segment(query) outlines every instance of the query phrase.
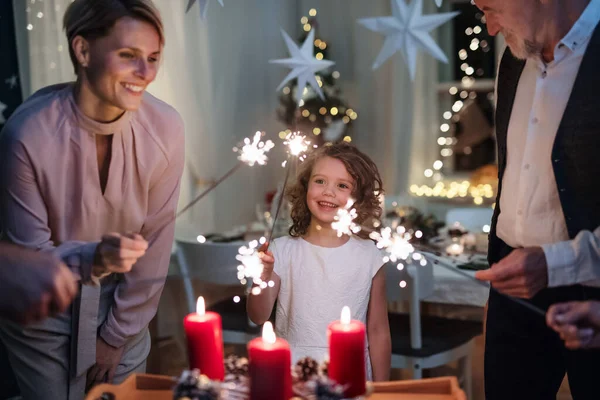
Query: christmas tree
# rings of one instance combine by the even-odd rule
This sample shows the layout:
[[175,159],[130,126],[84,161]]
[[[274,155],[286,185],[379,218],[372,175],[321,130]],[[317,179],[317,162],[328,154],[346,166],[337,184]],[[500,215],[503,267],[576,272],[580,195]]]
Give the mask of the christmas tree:
[[[341,97],[341,90],[337,85],[340,74],[332,68],[316,73],[316,79],[323,92],[324,100],[309,86],[303,89],[303,96],[299,104],[296,103],[297,80],[295,79],[282,89],[279,99],[281,104],[277,111],[278,119],[289,129],[286,131],[302,131],[313,144],[320,145],[344,140],[350,142],[352,122],[358,117],[357,113],[345,103]],[[316,9],[310,9],[308,17],[302,16],[301,23],[303,28],[299,43],[303,43],[312,29],[317,30]],[[318,37],[317,32],[315,30],[314,50],[315,57],[320,60],[327,59],[328,43]],[[281,132],[282,137],[287,133]]]

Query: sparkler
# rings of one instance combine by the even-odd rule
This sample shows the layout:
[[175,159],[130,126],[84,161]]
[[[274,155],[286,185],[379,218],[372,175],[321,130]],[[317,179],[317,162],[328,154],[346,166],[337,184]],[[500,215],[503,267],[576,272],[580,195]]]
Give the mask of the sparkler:
[[283,143],[288,148],[287,152],[292,156],[298,157],[302,162],[306,157],[306,153],[311,143],[310,141],[306,140],[306,136],[301,134],[300,132],[292,132],[287,134]]
[[252,142],[249,138],[244,138],[244,146],[240,149],[234,146],[233,151],[239,153],[238,159],[242,162],[250,166],[254,166],[256,164],[265,165],[268,159],[266,153],[274,147],[274,144],[270,139],[265,142],[261,141],[262,133],[258,131],[254,135]]
[[333,229],[337,231],[337,236],[341,237],[344,235],[351,235],[360,232],[362,228],[354,222],[358,215],[355,208],[350,208],[354,203],[354,199],[349,199],[345,207],[338,210],[336,216],[334,216],[334,221],[331,225]]
[[[399,225],[394,232],[390,227],[381,228],[381,232],[371,232],[369,236],[371,239],[375,240],[378,248],[385,250],[388,255],[383,258],[383,262],[396,262],[400,260],[408,260],[411,255],[416,254],[414,246],[409,242],[412,238],[412,234],[403,227]],[[421,259],[419,256],[417,259]]]
[[522,299],[510,296],[500,292],[495,289],[494,287],[487,283],[480,281],[467,273],[459,269],[455,266],[452,266],[446,263],[433,253],[427,252],[423,252],[436,260],[435,264],[464,277],[481,286],[495,291],[500,295],[504,296],[512,301],[521,305],[527,308],[533,312],[545,318],[546,314],[544,310]]
[[306,136],[301,134],[301,132],[290,132],[285,138],[283,144],[287,147],[288,159],[281,165],[286,169],[286,173],[281,194],[280,195],[270,231],[268,237],[266,251],[270,246],[276,224],[285,195],[285,192],[289,178],[291,168],[290,163],[290,159],[304,161],[306,154],[311,142],[306,140]]
[[[368,236],[375,241],[378,248],[384,250],[387,254],[382,258],[383,263],[403,261],[408,263],[417,262],[422,266],[427,265],[427,261],[423,254],[427,254],[436,260],[436,264],[454,273],[462,276],[479,285],[492,290],[497,290],[487,283],[481,281],[461,270],[456,266],[451,266],[445,263],[432,253],[427,251],[421,251],[422,247],[420,246],[416,248],[409,242],[412,238],[412,233],[408,231],[403,226],[399,226],[394,230],[389,227],[382,228],[380,232],[371,231]],[[350,206],[350,201],[345,209],[339,209],[332,226],[341,238],[342,234],[350,235],[361,230],[369,230],[359,226],[354,221],[357,215],[355,209],[347,210]],[[521,305],[540,316],[545,317],[545,311],[519,298],[513,297],[497,291],[499,293],[512,301]],[[400,270],[404,268],[403,264],[399,262],[398,269]],[[406,287],[405,281],[402,281],[400,287]]]
[[264,266],[258,251],[259,246],[265,243],[266,239],[263,237],[258,241],[254,240],[249,243],[248,246],[243,246],[239,248],[236,258],[239,262],[237,276],[241,284],[245,285],[250,280],[255,286],[251,289],[251,294],[256,295],[260,294],[263,289],[274,286],[274,281],[263,281],[261,277],[264,269]]
[[173,219],[171,219],[167,222],[169,223],[176,219],[188,210],[224,181],[236,172],[241,166],[245,164],[252,167],[256,164],[261,165],[265,165],[268,159],[266,153],[274,147],[274,143],[270,140],[264,141],[266,142],[261,141],[262,133],[260,132],[256,132],[252,140],[245,137],[242,148],[234,147],[233,151],[237,153],[239,162],[220,178],[211,184],[205,191],[200,194],[178,212]]

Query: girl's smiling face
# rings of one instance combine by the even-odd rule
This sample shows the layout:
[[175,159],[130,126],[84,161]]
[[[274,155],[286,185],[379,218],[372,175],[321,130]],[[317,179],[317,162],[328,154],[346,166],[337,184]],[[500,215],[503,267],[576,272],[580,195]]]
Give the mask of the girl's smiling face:
[[308,185],[307,196],[306,201],[312,217],[311,224],[317,224],[321,226],[330,226],[340,207],[345,207],[353,192],[355,184],[354,180],[348,172],[343,162],[335,158],[325,156],[318,160],[314,165]]

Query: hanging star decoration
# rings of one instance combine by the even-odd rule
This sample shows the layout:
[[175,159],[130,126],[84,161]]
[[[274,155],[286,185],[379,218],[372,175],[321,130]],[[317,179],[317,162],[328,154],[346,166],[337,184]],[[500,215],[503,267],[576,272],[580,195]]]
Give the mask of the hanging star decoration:
[[0,103],[0,124],[4,124],[6,122],[5,118],[3,114],[4,110],[8,107],[6,105],[1,102]]
[[448,63],[447,57],[429,34],[429,32],[455,17],[460,13],[456,12],[422,15],[422,0],[413,0],[409,5],[403,0],[391,0],[392,10],[392,16],[359,19],[358,22],[369,30],[380,33],[386,36],[384,44],[372,67],[374,70],[378,68],[395,53],[400,50],[408,66],[411,79],[414,80],[416,70],[417,52],[420,47],[442,62]]
[[18,83],[17,84],[18,80],[17,75],[15,75],[13,74],[10,78],[6,79],[5,78],[5,83],[8,85],[10,89],[17,87]]
[[436,4],[438,8],[441,7],[443,0],[435,0],[435,4]]
[[268,61],[271,63],[283,65],[288,68],[292,69],[277,88],[278,92],[288,82],[294,78],[298,79],[296,98],[297,103],[300,103],[307,82],[319,96],[324,99],[323,93],[315,77],[315,73],[330,67],[335,64],[333,61],[325,60],[319,60],[314,57],[314,28],[310,32],[300,48],[296,44],[282,28],[283,36],[290,54],[290,58],[273,60]]
[[[196,2],[197,1],[199,6],[200,13],[201,19],[205,19],[209,0],[193,0],[189,0],[188,3],[186,10],[186,14],[188,12]],[[219,3],[223,8],[224,6],[223,0],[218,0]]]

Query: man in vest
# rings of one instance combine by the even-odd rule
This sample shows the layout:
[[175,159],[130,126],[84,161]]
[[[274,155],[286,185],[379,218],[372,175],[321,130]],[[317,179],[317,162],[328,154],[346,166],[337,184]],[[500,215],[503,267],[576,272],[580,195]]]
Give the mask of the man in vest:
[[571,301],[600,300],[600,62],[600,0],[475,0],[476,5],[485,13],[488,32],[492,35],[502,33],[508,45],[499,67],[496,96],[496,131],[498,151],[499,181],[498,194],[491,230],[488,256],[491,269],[477,273],[477,279],[489,281],[496,290],[490,292],[486,327],[485,380],[486,399],[554,399],[566,372],[574,400],[600,398],[600,350],[571,350],[566,348],[559,335],[545,323],[544,319],[507,297],[512,296],[526,299],[538,307],[547,309],[553,304]]

